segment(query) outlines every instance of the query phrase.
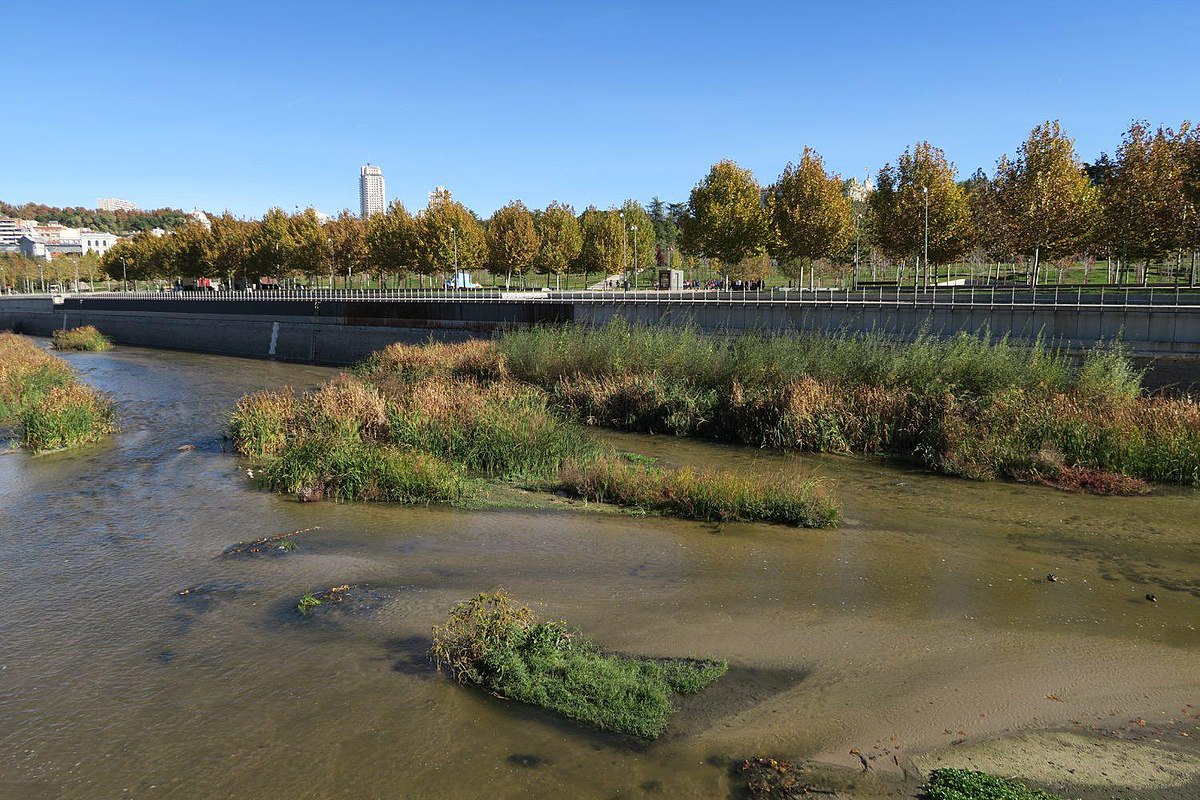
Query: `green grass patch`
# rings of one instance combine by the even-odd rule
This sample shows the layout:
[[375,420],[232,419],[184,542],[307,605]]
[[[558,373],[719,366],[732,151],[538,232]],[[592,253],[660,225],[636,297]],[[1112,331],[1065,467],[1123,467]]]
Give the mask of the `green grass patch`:
[[53,331],[52,336],[53,349],[63,351],[105,351],[111,349],[113,345],[111,340],[100,332],[94,326],[88,325],[69,329]]
[[840,512],[821,482],[816,480],[797,480],[782,476],[766,479],[713,470],[697,470],[692,468],[664,469],[611,457],[569,464],[560,473],[558,488],[569,494],[595,502],[608,502],[649,513],[673,515],[691,519],[720,522],[761,521],[815,528],[836,528]]
[[260,469],[260,479],[269,486],[308,501],[329,500],[367,500],[417,504],[441,503],[452,504],[470,497],[475,489],[462,468],[429,453],[402,449],[385,444],[343,437],[314,435],[290,442],[278,453],[263,463]]
[[972,770],[949,768],[933,770],[925,790],[925,797],[929,800],[1064,800],[1058,795],[1040,790],[1030,788],[1020,782]]
[[540,622],[529,608],[516,605],[505,591],[480,594],[454,607],[446,624],[434,627],[432,653],[439,667],[447,669],[458,682],[479,687],[499,697],[538,706],[599,729],[645,739],[656,739],[665,729],[673,712],[672,695],[696,694],[727,672],[725,661],[682,659],[650,659],[608,652],[563,622]]

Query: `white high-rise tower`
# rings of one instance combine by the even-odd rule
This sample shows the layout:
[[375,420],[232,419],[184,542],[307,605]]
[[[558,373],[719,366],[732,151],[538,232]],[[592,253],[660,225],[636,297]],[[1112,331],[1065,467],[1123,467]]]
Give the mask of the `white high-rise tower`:
[[368,164],[360,167],[360,193],[361,215],[364,219],[374,214],[383,213],[386,209],[386,198],[384,178],[380,167]]

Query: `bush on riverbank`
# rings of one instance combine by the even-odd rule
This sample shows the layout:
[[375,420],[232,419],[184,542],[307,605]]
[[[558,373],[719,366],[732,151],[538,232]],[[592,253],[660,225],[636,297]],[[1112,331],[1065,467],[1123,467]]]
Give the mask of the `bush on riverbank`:
[[1021,783],[985,773],[966,769],[944,768],[933,771],[925,788],[925,797],[929,800],[1064,800],[1060,796],[1044,791],[1030,788]]
[[781,476],[773,479],[752,478],[714,470],[666,469],[632,463],[625,458],[611,456],[587,462],[573,462],[564,467],[559,478],[559,488],[569,494],[595,502],[613,503],[651,513],[666,514],[692,519],[721,522],[744,521],[762,521],[816,528],[835,528],[839,518],[838,509],[820,483],[813,481],[791,481]]
[[475,685],[499,697],[539,706],[597,728],[645,739],[656,739],[665,729],[674,710],[671,701],[672,694],[695,694],[727,672],[725,661],[682,659],[650,659],[605,652],[599,646],[562,622],[540,622],[528,607],[518,606],[506,592],[483,593],[454,607],[447,623],[434,627],[432,654],[439,668],[447,668],[458,683]]
[[[897,342],[870,335],[706,336],[692,330],[638,327],[617,322],[601,328],[562,327],[510,332],[496,343],[513,378],[542,387],[568,416],[581,422],[628,430],[699,436],[761,446],[832,452],[884,454],[910,459],[944,473],[979,479],[1003,477],[1068,485],[1125,487],[1121,481],[1105,481],[1103,472],[1161,483],[1200,484],[1200,404],[1190,399],[1145,396],[1139,375],[1119,348],[1096,348],[1074,369],[1065,354],[1040,341],[1029,348],[964,334],[944,342],[923,335],[911,342]],[[1078,469],[1095,479],[1080,482]]]
[[53,349],[61,351],[73,350],[78,351],[105,351],[111,349],[113,345],[110,339],[97,330],[94,326],[88,325],[64,330],[55,330],[52,334]]
[[19,437],[21,444],[36,452],[73,447],[96,442],[115,430],[115,417],[111,402],[97,391],[78,382],[69,365],[23,337],[11,334],[0,334],[0,421],[13,420],[19,424]]

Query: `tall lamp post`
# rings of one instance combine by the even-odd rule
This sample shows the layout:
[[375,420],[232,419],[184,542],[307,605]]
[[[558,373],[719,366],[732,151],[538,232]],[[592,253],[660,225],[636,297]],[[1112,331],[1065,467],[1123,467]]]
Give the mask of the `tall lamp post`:
[[929,241],[929,195],[927,186],[922,186],[924,198],[924,254],[923,254],[926,279],[926,283],[928,283],[929,273],[929,257],[928,253]]
[[455,274],[454,281],[454,288],[457,288],[460,281],[458,262],[457,241],[457,232],[455,227],[451,225],[450,230],[452,236],[453,258]]
[[632,224],[629,229],[632,231],[634,242],[634,249],[633,258],[634,262],[633,267],[633,276],[632,283],[635,290],[637,289],[638,281],[638,270],[639,272],[638,261],[637,234],[638,228],[636,224]]
[[854,272],[853,285],[856,289],[860,268],[860,241],[862,214],[858,213],[856,217],[855,246]]
[[621,267],[622,273],[628,277],[628,272],[626,252],[626,228],[623,210],[619,214],[619,218],[622,230],[622,254]]
[[120,259],[122,266],[122,287],[123,291],[127,289],[127,281],[126,258],[122,255]]

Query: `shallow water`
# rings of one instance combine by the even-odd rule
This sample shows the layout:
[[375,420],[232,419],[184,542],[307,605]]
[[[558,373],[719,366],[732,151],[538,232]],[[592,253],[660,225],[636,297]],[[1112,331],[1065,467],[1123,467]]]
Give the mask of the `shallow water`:
[[[113,394],[123,430],[104,445],[68,453],[0,455],[0,798],[197,797],[727,797],[730,786],[723,759],[761,753],[857,765],[856,747],[882,772],[923,751],[1020,728],[1180,715],[1199,678],[1200,495],[1190,489],[1131,499],[1074,496],[1036,487],[958,481],[873,461],[785,455],[671,439],[604,434],[622,447],[677,463],[826,477],[845,508],[846,525],[828,533],[755,525],[714,526],[673,520],[551,510],[473,512],[377,505],[300,504],[256,489],[238,458],[222,451],[222,420],[239,395],[259,387],[314,385],[334,373],[329,369],[125,348],[108,353],[69,356],[88,382]],[[687,701],[663,741],[641,748],[454,685],[431,670],[423,655],[430,629],[457,599],[502,585],[546,615],[568,619],[611,648],[650,655],[726,657],[732,672],[700,699]],[[217,558],[229,544],[311,526],[288,556]],[[365,600],[298,616],[293,604],[304,592],[344,583],[366,585]]]

